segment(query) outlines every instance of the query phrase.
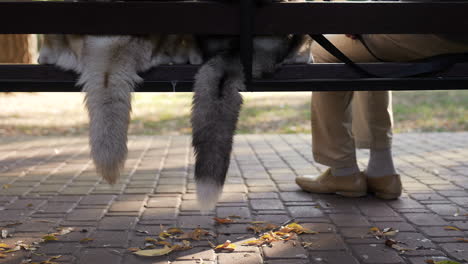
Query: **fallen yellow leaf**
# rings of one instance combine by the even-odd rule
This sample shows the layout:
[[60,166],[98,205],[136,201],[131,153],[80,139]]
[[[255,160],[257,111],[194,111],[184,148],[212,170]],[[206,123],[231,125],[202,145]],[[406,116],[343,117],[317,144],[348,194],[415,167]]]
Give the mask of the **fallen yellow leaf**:
[[157,240],[153,238],[148,237],[143,241],[150,243],[157,243],[158,241]]
[[256,239],[258,240],[253,240],[247,241],[243,243],[242,244],[242,245],[247,246],[260,246],[266,243],[266,241],[264,240]]
[[179,228],[169,228],[166,232],[170,234],[182,234],[185,232],[183,231]]
[[243,217],[236,215],[229,215],[228,218],[232,218],[231,219],[233,218],[240,219]]
[[173,248],[166,246],[165,247],[161,249],[140,250],[133,253],[140,256],[152,257],[153,256],[161,256],[166,255],[173,251]]
[[177,251],[183,250],[187,250],[192,248],[191,243],[189,241],[185,240],[183,240],[182,243],[182,245],[178,244],[172,246],[173,250],[179,250]]
[[11,246],[5,243],[0,243],[0,248],[3,249],[10,249],[11,247]]
[[92,238],[84,238],[79,241],[81,243],[85,243],[95,240]]
[[297,234],[301,234],[303,233],[310,234],[314,234],[318,233],[309,229],[305,228],[302,226],[296,223],[292,223],[283,228],[286,230],[290,229],[289,230],[291,231],[286,231],[286,233],[293,231],[294,232]]
[[226,242],[222,244],[215,247],[214,250],[217,251],[221,251],[226,250],[230,252],[234,251],[236,247],[234,243],[233,245],[230,240],[227,240]]
[[215,220],[217,224],[227,224],[234,223],[235,221],[229,218],[220,218],[214,217],[213,219]]
[[54,234],[51,234],[47,235],[42,237],[42,238],[44,242],[54,241],[58,241],[58,239]]
[[447,230],[462,231],[458,228],[453,226],[445,226],[444,229]]
[[159,234],[159,238],[162,240],[165,240],[166,238],[171,237],[171,234],[167,232],[162,232]]

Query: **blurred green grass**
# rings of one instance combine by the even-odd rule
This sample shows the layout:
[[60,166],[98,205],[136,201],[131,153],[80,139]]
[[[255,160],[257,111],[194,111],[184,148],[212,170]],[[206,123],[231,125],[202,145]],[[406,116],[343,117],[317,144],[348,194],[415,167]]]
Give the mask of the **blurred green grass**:
[[[0,96],[0,104],[2,108],[0,115],[0,135],[82,135],[87,133],[87,115],[82,103],[83,95],[76,93],[15,93]],[[393,99],[395,126],[395,132],[462,131],[468,130],[468,91],[406,91],[393,93]],[[238,127],[238,133],[310,133],[310,93],[244,93],[244,104]],[[132,121],[130,128],[130,134],[136,134],[175,135],[191,133],[190,124],[191,93],[137,93],[134,98]]]

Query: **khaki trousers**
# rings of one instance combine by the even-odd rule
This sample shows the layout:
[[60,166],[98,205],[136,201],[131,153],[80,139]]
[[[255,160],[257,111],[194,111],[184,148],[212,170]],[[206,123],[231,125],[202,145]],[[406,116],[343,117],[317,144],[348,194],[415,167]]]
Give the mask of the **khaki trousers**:
[[[356,163],[355,148],[387,149],[391,147],[393,122],[391,94],[389,91],[347,91],[345,92],[314,92],[312,102],[312,129],[313,155],[316,162],[335,168],[350,167]],[[380,35],[364,35],[363,38],[370,49],[377,57],[386,61],[409,61],[446,53],[468,52],[468,44],[452,42],[435,35]],[[355,40],[342,35],[327,35],[328,39],[338,48],[355,62],[376,62],[376,58],[372,56],[359,40]],[[315,42],[312,47],[312,54],[316,63],[333,63],[340,62]]]

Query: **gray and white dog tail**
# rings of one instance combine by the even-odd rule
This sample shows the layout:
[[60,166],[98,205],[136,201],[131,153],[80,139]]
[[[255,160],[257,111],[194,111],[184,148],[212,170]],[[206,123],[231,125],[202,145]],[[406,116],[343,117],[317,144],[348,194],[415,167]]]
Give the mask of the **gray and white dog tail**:
[[149,65],[149,59],[151,55],[151,45],[144,40],[134,38],[127,36],[101,37],[88,36],[85,49],[86,53],[83,70],[78,83],[83,86],[83,91],[86,92],[85,103],[88,111],[90,124],[89,129],[89,140],[92,158],[98,173],[109,183],[115,183],[123,168],[127,157],[127,135],[130,119],[132,91],[136,85],[143,81],[137,74],[143,65]]
[[242,67],[238,58],[225,55],[218,55],[206,62],[199,70],[195,78],[191,123],[193,136],[192,143],[195,154],[195,178],[197,186],[197,197],[203,211],[208,211],[214,208],[222,191],[229,166],[234,134],[243,100],[239,92],[245,90]]

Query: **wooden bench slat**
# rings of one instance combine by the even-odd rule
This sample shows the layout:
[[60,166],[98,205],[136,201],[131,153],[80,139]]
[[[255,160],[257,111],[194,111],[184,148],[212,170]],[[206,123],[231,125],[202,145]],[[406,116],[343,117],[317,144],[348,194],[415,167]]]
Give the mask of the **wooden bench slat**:
[[[77,3],[53,2],[0,2],[0,34],[21,33],[64,33],[87,34],[127,34],[172,33],[221,34],[239,34],[240,28],[239,6],[235,5],[212,3],[181,2],[177,1],[165,2],[141,2],[137,1],[104,3],[83,2]],[[468,2],[403,3],[399,2],[311,2],[307,3],[276,3],[257,9],[255,19],[255,34],[310,33],[314,34],[333,33],[468,33]]]

